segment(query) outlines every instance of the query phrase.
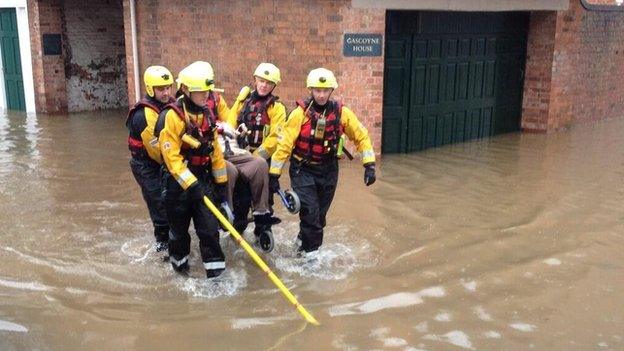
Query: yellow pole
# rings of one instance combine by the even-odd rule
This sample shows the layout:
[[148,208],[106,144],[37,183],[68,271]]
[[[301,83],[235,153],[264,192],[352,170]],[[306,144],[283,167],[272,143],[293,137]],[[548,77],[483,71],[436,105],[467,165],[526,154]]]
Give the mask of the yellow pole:
[[302,315],[306,321],[314,325],[319,326],[320,324],[297,300],[296,298],[275,274],[271,270],[261,258],[257,254],[254,250],[244,239],[206,196],[204,196],[204,202],[206,205],[217,218],[224,227],[228,230],[235,240],[247,253],[259,267],[262,271],[266,273],[271,281],[278,287],[281,292],[297,310]]

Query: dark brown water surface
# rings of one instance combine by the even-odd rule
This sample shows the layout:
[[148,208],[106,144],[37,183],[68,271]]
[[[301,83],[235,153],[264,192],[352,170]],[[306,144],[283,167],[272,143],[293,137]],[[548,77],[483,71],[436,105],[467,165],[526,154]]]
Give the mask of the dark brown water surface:
[[623,202],[624,120],[613,120],[549,135],[513,134],[401,156],[384,156],[379,163],[378,183],[368,189],[363,185],[361,165],[343,161],[339,189],[330,213],[320,265],[303,268],[292,252],[298,221],[279,207],[284,223],[274,229],[278,244],[273,253],[261,255],[323,326],[308,326],[243,252],[228,238],[221,239],[227,256],[227,272],[215,282],[203,279],[195,237],[193,241],[191,277],[178,277],[152,248],[151,228],[144,203],[129,169],[123,111],[109,111],[64,116],[0,114],[0,350],[189,350],[210,349],[347,350],[624,350],[624,247]]

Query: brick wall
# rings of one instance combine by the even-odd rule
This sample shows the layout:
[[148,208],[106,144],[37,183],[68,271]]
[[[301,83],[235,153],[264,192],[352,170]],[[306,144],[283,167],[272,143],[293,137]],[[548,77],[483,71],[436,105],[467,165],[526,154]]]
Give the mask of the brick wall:
[[61,0],[42,0],[40,1],[30,0],[27,2],[29,19],[32,60],[36,110],[39,112],[57,112],[67,111],[67,97],[65,83],[65,72],[63,55],[55,56],[44,56],[42,48],[42,34],[58,34],[62,33],[62,26],[61,15],[62,11]]
[[[216,1],[208,2],[197,0],[181,3],[177,2],[152,0],[137,2],[137,19],[139,63],[141,75],[148,65],[161,64],[167,66],[175,75],[183,67],[195,60],[206,60],[212,64],[216,73],[216,86],[225,89],[224,96],[230,106],[241,86],[250,82],[252,73],[259,62],[267,61],[276,64],[281,70],[283,83],[275,90],[290,111],[296,99],[307,96],[305,78],[310,69],[322,66],[332,70],[337,76],[339,87],[333,94],[352,108],[369,129],[373,138],[376,150],[380,151],[383,75],[383,57],[365,58],[342,57],[342,38],[344,33],[353,32],[385,33],[385,10],[366,10],[350,8],[350,1],[306,1],[284,0],[262,1],[258,0]],[[132,67],[132,49],[130,43],[130,21],[128,0],[124,0],[124,16],[127,42],[126,53],[128,67]],[[134,96],[134,86],[128,82],[128,95]]]
[[556,12],[531,12],[530,19],[527,47],[527,58],[526,62],[522,118],[522,129],[526,131],[544,131],[548,129],[550,101],[551,97],[551,87],[553,55],[555,43],[555,36],[557,15]]
[[559,13],[557,20],[557,38],[555,46],[553,65],[552,96],[557,98],[551,100],[550,113],[553,118],[552,128],[558,129],[574,123],[581,123],[616,117],[624,117],[624,93],[622,82],[624,78],[624,12],[604,11],[589,11],[582,7],[579,1],[572,0],[568,11]]
[[64,0],[63,12],[65,25],[64,41],[65,57],[65,75],[67,79],[67,95],[69,111],[77,111],[119,107],[128,105],[127,95],[126,72],[123,19],[121,2],[116,0],[87,1],[79,0]]
[[571,0],[569,10],[556,13],[532,13],[530,27],[522,126],[523,130],[549,132],[564,128],[576,123],[584,123],[604,119],[624,116],[624,98],[622,92],[622,81],[624,77],[624,12],[614,11],[587,11],[578,0]]
[[[342,84],[339,89],[344,101],[348,106],[352,106],[360,119],[368,129],[376,152],[381,153],[382,108],[383,104],[383,94],[384,64],[383,57],[343,57],[339,65],[342,76],[338,78]],[[385,33],[385,11],[354,9],[344,5],[340,12],[343,17],[342,26],[343,33]],[[342,40],[339,40],[339,45],[342,46]]]

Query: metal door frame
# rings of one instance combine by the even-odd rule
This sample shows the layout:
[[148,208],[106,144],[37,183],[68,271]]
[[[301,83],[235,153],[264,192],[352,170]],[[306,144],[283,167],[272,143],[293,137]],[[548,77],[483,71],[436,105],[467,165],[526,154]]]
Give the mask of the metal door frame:
[[[27,0],[3,0],[0,6],[0,8],[15,8],[16,12],[20,53],[24,91],[25,105],[27,113],[36,113],[35,100],[35,95],[30,40],[30,32],[28,20]],[[5,86],[3,70],[0,69],[0,110],[6,110],[7,106]],[[0,58],[0,68],[4,67]]]

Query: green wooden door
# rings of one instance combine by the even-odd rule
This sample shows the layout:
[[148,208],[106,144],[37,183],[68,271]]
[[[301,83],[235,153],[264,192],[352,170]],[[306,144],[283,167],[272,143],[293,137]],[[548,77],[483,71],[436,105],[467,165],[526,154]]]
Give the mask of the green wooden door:
[[410,82],[411,42],[411,35],[400,35],[396,36],[386,36],[386,42],[385,65],[384,94],[383,101],[384,116],[382,124],[382,153],[390,153],[407,152],[406,148],[408,140],[407,132],[408,128],[407,123],[408,119]]
[[20,55],[16,14],[15,9],[11,8],[0,9],[0,46],[6,96],[7,104],[7,108],[13,110],[25,110],[25,103],[23,82]]
[[[527,15],[520,13],[389,12],[385,59],[382,151],[386,153],[415,151],[451,143],[486,137],[495,134],[519,129],[521,110],[526,41]],[[398,48],[410,48],[404,53]],[[405,93],[409,98],[404,101]]]

